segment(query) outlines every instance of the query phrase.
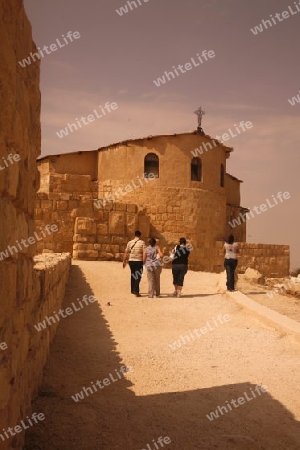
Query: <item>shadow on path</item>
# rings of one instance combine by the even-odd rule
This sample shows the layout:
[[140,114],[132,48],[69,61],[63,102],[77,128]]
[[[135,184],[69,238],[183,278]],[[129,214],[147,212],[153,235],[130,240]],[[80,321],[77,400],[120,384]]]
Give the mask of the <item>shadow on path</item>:
[[[38,397],[33,404],[33,411],[45,413],[45,420],[27,431],[24,450],[155,450],[162,447],[158,444],[154,445],[158,438],[168,436],[171,440],[170,445],[164,445],[165,449],[175,450],[224,449],[237,449],[298,450],[300,446],[299,423],[295,421],[292,414],[266,392],[253,399],[251,388],[255,393],[255,386],[248,382],[182,392],[173,392],[155,395],[139,396],[134,395],[132,384],[124,376],[93,393],[88,392],[81,401],[75,402],[71,397],[98,380],[102,381],[113,373],[113,379],[127,361],[122,361],[108,324],[103,315],[98,303],[94,303],[60,322],[40,388]],[[78,266],[72,266],[63,309],[85,295],[94,295],[84,275]],[[244,405],[229,409],[228,402],[239,397],[245,397],[245,392],[250,400],[246,400]],[[228,412],[223,409],[223,415],[211,421],[206,417],[219,406],[227,406]],[[201,385],[201,360],[196,370],[199,374],[199,385]],[[149,370],[156,370],[149,361]]]

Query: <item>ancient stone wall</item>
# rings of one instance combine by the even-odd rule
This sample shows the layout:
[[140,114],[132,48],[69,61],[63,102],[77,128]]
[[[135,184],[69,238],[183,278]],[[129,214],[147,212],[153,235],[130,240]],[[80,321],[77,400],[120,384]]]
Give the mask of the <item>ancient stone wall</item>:
[[35,207],[35,216],[37,229],[42,229],[48,224],[56,224],[58,229],[57,232],[47,236],[37,243],[37,251],[40,253],[44,251],[64,252],[68,252],[72,253],[75,221],[76,217],[92,217],[97,216],[93,202],[97,197],[97,183],[92,181],[90,175],[76,175],[68,174],[64,175],[54,173],[49,174],[48,194],[43,189],[38,192]]
[[[209,137],[189,133],[172,136],[157,136],[118,144],[99,150],[98,161],[99,199],[107,193],[114,193],[120,188],[125,188],[128,184],[133,182],[139,187],[139,179],[143,178],[145,167],[144,161],[146,156],[151,153],[157,155],[159,162],[159,176],[152,181],[147,183],[143,180],[143,188],[135,188],[127,192],[125,202],[129,202],[141,204],[148,204],[151,200],[155,205],[159,204],[155,197],[149,198],[147,186],[158,188],[163,192],[165,188],[196,188],[212,192],[221,193],[225,196],[225,187],[220,186],[220,169],[222,164],[226,172],[226,161],[229,156],[229,148],[222,145],[213,146],[212,141]],[[210,144],[212,148],[207,147],[207,151],[202,150],[202,154],[198,156],[202,162],[202,176],[200,181],[191,181],[191,162],[194,157],[192,153],[196,148],[200,148],[204,144]],[[168,202],[172,195],[165,191],[164,203]],[[239,189],[239,185],[233,184],[228,189]],[[189,201],[188,196],[184,200]]]
[[134,237],[134,231],[139,228],[142,234],[142,239],[147,239],[150,235],[150,222],[144,211],[138,211],[137,205],[127,204],[112,204],[100,209],[96,217],[76,217],[73,250],[73,255],[74,259],[92,260],[114,260],[119,261],[123,260],[125,249],[128,241]]
[[[239,244],[240,249],[239,260],[237,269],[238,273],[244,273],[248,267],[258,270],[263,275],[267,277],[284,277],[289,276],[290,264],[290,249],[288,245],[263,244],[247,243],[243,242]],[[223,248],[224,242],[216,242],[214,253],[215,262],[214,266],[215,272],[220,272],[224,270],[223,262],[224,260]]]
[[[236,241],[241,242],[246,242],[246,218],[244,221],[242,218],[245,213],[246,209],[239,206],[235,206],[226,204],[226,236],[233,234]],[[240,224],[234,227],[229,224],[233,224],[234,219],[239,220]]]
[[[45,179],[47,175],[56,173],[59,174],[86,175],[90,175],[92,180],[93,181],[97,180],[98,172],[98,150],[90,151],[82,152],[82,151],[58,155],[52,155],[48,157],[42,157],[38,159],[39,170]],[[41,183],[40,190],[47,192],[49,192],[49,183],[44,183],[45,189],[44,189]]]
[[[51,342],[54,336],[58,322],[39,332],[35,327],[54,311],[58,311],[63,301],[71,259],[69,254],[44,254],[34,258],[35,264],[33,273],[22,273],[23,289],[27,291],[28,287],[26,281],[30,280],[30,297],[17,308],[13,309],[11,319],[6,321],[1,331],[0,342],[5,342],[7,348],[0,353],[1,368],[0,377],[1,382],[0,399],[0,430],[4,430],[20,424],[21,420],[31,413],[31,399],[36,395],[42,371],[47,359]],[[21,434],[15,433],[15,437],[8,439],[0,439],[0,450],[15,448],[21,449],[24,436],[24,430]],[[1,436],[7,437],[0,431]]]
[[[137,216],[133,220],[137,227],[141,228],[143,222],[150,222],[150,231],[143,234],[144,240],[151,236],[159,238],[162,246],[172,248],[181,236],[185,236],[193,246],[194,250],[191,259],[191,266],[196,270],[212,270],[213,259],[211,251],[216,240],[225,239],[229,229],[228,220],[232,211],[227,204],[227,194],[234,203],[234,214],[238,214],[240,197],[240,181],[226,173],[223,187],[221,183],[221,165],[226,171],[226,161],[230,153],[230,149],[221,144],[214,145],[214,141],[208,136],[203,136],[196,133],[187,133],[173,136],[159,136],[115,144],[97,151],[51,156],[44,158],[38,163],[42,181],[36,204],[36,223],[40,228],[50,222],[57,224],[59,231],[38,244],[38,251],[74,251],[74,257],[83,258],[103,259],[105,253],[109,259],[120,259],[122,251],[118,250],[115,241],[126,241],[133,236],[127,229],[128,214],[122,215],[128,208],[135,208]],[[76,217],[93,219],[96,229],[89,238],[89,242],[81,241],[80,233],[74,231]],[[159,159],[159,177],[144,178],[145,169],[144,160],[147,153],[155,153]],[[201,160],[202,174],[200,181],[191,180],[191,164],[196,148],[202,149],[198,156]],[[118,233],[112,232],[110,208],[120,220]],[[244,223],[235,231],[239,239],[245,238],[246,228]],[[93,202],[101,199],[106,201],[108,209],[95,208]],[[97,181],[94,177],[95,161],[97,161]],[[72,171],[71,175],[61,174],[63,170]],[[108,231],[100,235],[99,229]],[[108,250],[110,245],[116,251]]]
[[0,77],[1,81],[0,98],[0,219],[1,223],[0,244],[0,394],[0,450],[21,449],[24,436],[24,429],[11,435],[6,430],[15,428],[31,411],[31,400],[37,389],[40,375],[46,360],[54,328],[39,336],[33,325],[42,318],[44,314],[62,302],[70,259],[65,257],[45,265],[34,270],[34,256],[36,252],[36,233],[34,221],[34,210],[36,193],[39,182],[36,159],[40,153],[40,102],[39,79],[39,61],[33,62],[24,68],[17,62],[29,56],[30,52],[36,52],[36,47],[32,41],[31,27],[25,13],[22,0],[0,0]]
[[[36,164],[36,159],[40,152],[40,120],[39,63],[32,64],[26,68],[22,68],[17,62],[37,50],[32,41],[30,25],[28,21],[21,1],[12,1],[0,0],[0,77],[1,81],[0,98],[0,157],[0,214],[1,222],[0,245],[1,258],[0,265],[0,344],[4,343],[0,350],[0,430],[17,424],[29,412],[32,389],[31,378],[36,371],[30,353],[30,338],[27,324],[31,322],[31,313],[33,306],[39,295],[37,277],[33,275],[33,256],[35,252],[35,244],[13,248],[23,239],[33,236],[34,228],[33,212],[38,175]],[[10,446],[9,440],[4,442],[1,438],[0,449],[16,448]],[[23,434],[17,436],[21,441]]]

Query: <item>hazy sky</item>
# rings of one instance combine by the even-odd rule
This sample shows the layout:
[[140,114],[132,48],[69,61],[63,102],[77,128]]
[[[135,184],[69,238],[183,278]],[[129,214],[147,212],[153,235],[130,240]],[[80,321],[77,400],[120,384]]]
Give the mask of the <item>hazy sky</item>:
[[[197,123],[193,111],[200,105],[207,111],[202,124],[205,132],[214,137],[222,134],[242,121],[252,121],[253,127],[224,143],[235,148],[227,164],[227,171],[242,180],[242,205],[251,209],[269,200],[279,192],[289,191],[291,198],[250,219],[247,225],[247,241],[251,242],[289,244],[291,248],[291,265],[300,267],[299,218],[299,179],[300,103],[293,106],[287,100],[299,95],[300,85],[299,43],[300,39],[300,13],[292,0],[135,0],[138,7],[131,10],[125,0],[52,0],[48,2],[25,0],[26,11],[32,24],[35,42],[41,49],[59,41],[64,44],[63,36],[70,31],[80,33],[80,38],[42,57],[41,87],[42,97],[42,154],[53,154],[90,149],[126,139],[158,134],[170,134],[195,130]],[[119,108],[60,139],[56,133],[80,117],[98,112],[106,102],[116,102]],[[214,50],[215,57],[206,61],[158,87],[152,82],[165,73],[196,59],[204,51]],[[273,22],[255,35],[251,30],[273,15]],[[127,4],[128,12],[121,16],[115,11]]]

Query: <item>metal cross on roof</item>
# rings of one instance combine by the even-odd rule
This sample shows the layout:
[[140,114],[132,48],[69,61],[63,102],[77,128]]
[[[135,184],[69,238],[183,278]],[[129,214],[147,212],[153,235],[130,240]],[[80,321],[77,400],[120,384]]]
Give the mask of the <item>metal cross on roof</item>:
[[201,128],[202,120],[204,114],[205,116],[205,111],[201,109],[203,108],[200,105],[200,109],[199,107],[196,111],[193,112],[198,116],[198,127]]

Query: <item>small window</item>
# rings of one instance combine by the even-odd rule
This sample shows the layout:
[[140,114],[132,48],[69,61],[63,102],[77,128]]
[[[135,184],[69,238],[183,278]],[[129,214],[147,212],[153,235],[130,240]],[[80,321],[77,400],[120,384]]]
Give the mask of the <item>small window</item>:
[[202,181],[202,163],[200,158],[195,157],[195,158],[192,159],[191,164],[191,181]]
[[221,164],[220,171],[220,186],[223,187],[224,187],[225,171],[224,166],[225,165]]
[[150,153],[146,155],[144,162],[144,178],[148,178],[150,173],[153,174],[154,174],[155,178],[159,178],[159,159],[157,155],[153,153]]

